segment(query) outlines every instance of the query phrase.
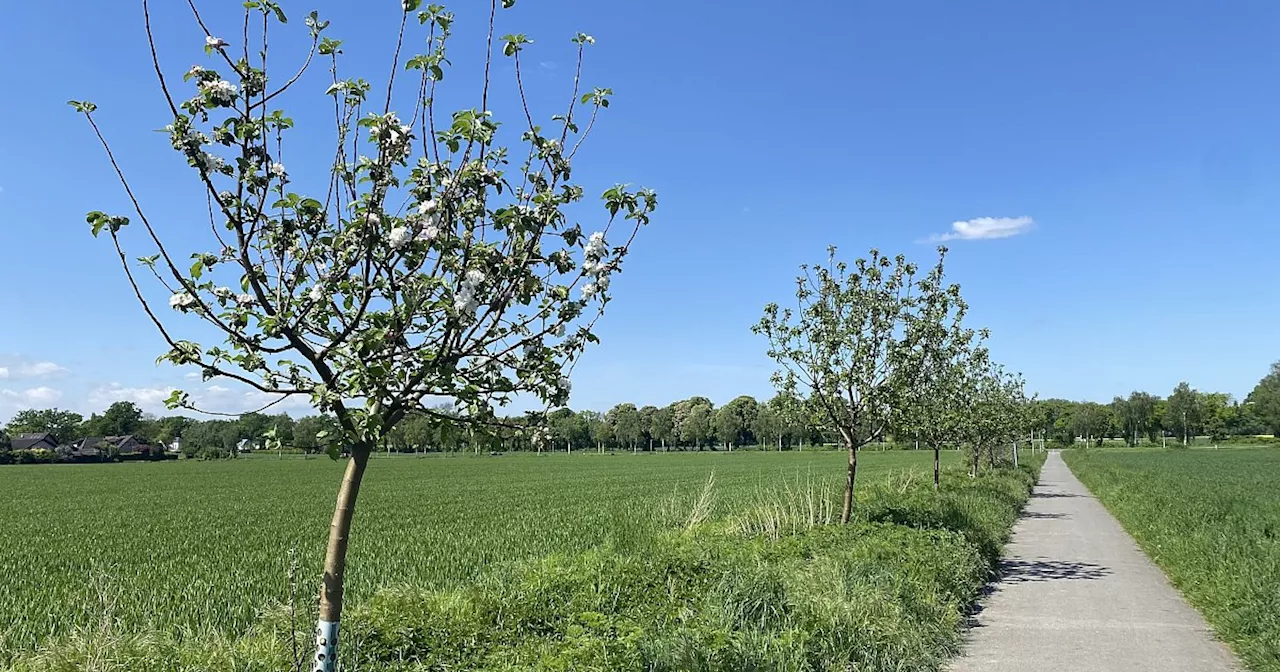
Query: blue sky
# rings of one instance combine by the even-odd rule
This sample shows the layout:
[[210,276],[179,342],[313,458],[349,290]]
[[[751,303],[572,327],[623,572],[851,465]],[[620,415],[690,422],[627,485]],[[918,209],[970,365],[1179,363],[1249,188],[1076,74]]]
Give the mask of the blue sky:
[[[1280,352],[1276,265],[1280,200],[1280,50],[1274,46],[1280,8],[1275,2],[879,2],[607,2],[524,0],[500,17],[499,31],[530,34],[531,103],[544,119],[567,97],[572,73],[572,33],[583,29],[598,38],[583,73],[586,84],[613,87],[615,101],[575,167],[589,194],[620,180],[655,188],[661,195],[659,215],[633,249],[600,332],[604,344],[589,352],[574,374],[573,406],[603,409],[620,401],[660,404],[699,393],[721,403],[739,394],[770,395],[763,343],[748,331],[766,302],[787,298],[799,263],[821,260],[829,243],[850,258],[872,247],[929,261],[929,236],[948,233],[958,220],[1028,217],[1035,223],[1011,238],[953,241],[949,271],[972,305],[972,322],[993,329],[992,351],[1041,395],[1100,400],[1138,388],[1165,395],[1179,380],[1243,397]],[[139,3],[111,2],[69,12],[59,3],[12,3],[0,28],[0,244],[0,315],[0,420],[24,405],[56,405],[88,413],[124,397],[155,411],[170,387],[196,387],[178,371],[153,364],[162,344],[138,308],[105,241],[90,238],[83,216],[90,209],[125,212],[126,202],[87,126],[64,103],[71,97],[98,102],[101,123],[150,212],[181,242],[204,213],[194,176],[155,130],[169,122],[147,58]],[[345,72],[383,80],[388,68],[399,3],[286,2],[295,32],[313,3],[346,43]],[[476,106],[473,76],[483,54],[481,2],[460,2],[449,79],[455,108]],[[157,2],[155,24],[162,59],[174,76],[205,60],[201,34],[179,2]],[[493,110],[515,122],[510,69],[496,69]],[[240,4],[205,2],[214,32],[235,38],[239,20],[219,9]],[[326,159],[296,139],[286,155],[291,167],[324,164]],[[279,33],[274,57],[291,64],[297,43]],[[228,411],[243,400],[237,391],[206,394]],[[313,95],[294,100],[322,102],[319,77]],[[290,108],[305,128],[306,112]]]

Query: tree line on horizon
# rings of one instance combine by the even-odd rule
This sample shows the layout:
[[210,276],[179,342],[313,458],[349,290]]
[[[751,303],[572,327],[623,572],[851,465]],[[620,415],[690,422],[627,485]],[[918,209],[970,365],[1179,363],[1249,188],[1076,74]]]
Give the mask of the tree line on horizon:
[[[753,446],[768,450],[796,450],[839,442],[835,432],[814,418],[815,409],[796,395],[781,393],[763,402],[744,394],[719,407],[705,396],[695,396],[660,407],[623,402],[606,411],[561,409],[550,412],[547,419],[548,442],[535,441],[525,417],[510,417],[487,432],[465,432],[427,415],[412,415],[387,436],[383,449],[401,453],[494,450],[604,451],[727,450]],[[1199,391],[1183,381],[1166,398],[1138,390],[1107,403],[1049,398],[1029,401],[1027,424],[1036,437],[1061,445],[1120,438],[1130,445],[1170,438],[1185,444],[1202,435],[1218,442],[1237,437],[1280,435],[1280,362],[1276,362],[1243,401],[1227,393]],[[179,446],[185,456],[211,458],[233,456],[242,446],[261,448],[273,437],[285,448],[305,453],[325,452],[324,433],[336,431],[336,420],[330,416],[247,413],[236,418],[200,420],[180,415],[159,417],[143,412],[134,402],[121,401],[90,417],[57,408],[19,410],[0,433],[9,436],[48,433],[61,445],[89,437],[133,435],[148,443]],[[906,427],[890,427],[881,439],[893,448],[920,448],[919,439]],[[8,446],[0,439],[0,450]]]

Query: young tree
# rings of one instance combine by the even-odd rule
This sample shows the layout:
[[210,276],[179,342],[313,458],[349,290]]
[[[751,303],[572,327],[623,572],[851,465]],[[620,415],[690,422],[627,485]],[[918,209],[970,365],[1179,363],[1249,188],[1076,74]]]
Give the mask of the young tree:
[[[1122,402],[1118,407],[1123,411],[1119,415],[1127,443],[1131,446],[1137,446],[1142,435],[1149,433],[1153,422],[1154,409],[1157,398],[1145,392],[1134,391],[1124,401],[1117,397],[1117,402]],[[1117,405],[1114,401],[1113,406]]]
[[684,418],[679,428],[681,438],[689,443],[696,450],[701,450],[703,443],[711,437],[713,428],[712,424],[714,415],[713,406],[708,402],[690,405]]
[[1252,414],[1262,422],[1273,435],[1280,436],[1280,361],[1272,364],[1269,373],[1261,379],[1245,399],[1245,404],[1251,408]]
[[1202,395],[1185,382],[1180,382],[1167,400],[1166,421],[1166,427],[1174,431],[1181,436],[1183,445],[1190,445],[1201,423],[1202,417]]
[[759,412],[758,402],[752,396],[744,395],[734,399],[716,412],[713,420],[716,436],[731,449],[740,445],[746,445],[754,438],[751,433]]
[[[601,229],[589,236],[563,212],[585,193],[571,179],[573,160],[612,92],[601,87],[582,93],[577,75],[565,110],[543,128],[521,104],[519,148],[507,149],[515,134],[502,133],[490,109],[494,26],[499,0],[489,0],[483,78],[475,87],[475,107],[445,114],[438,101],[454,16],[439,6],[405,0],[384,97],[365,79],[340,77],[341,43],[323,34],[329,25],[313,12],[304,22],[311,44],[298,69],[281,76],[268,73],[268,30],[286,17],[275,0],[246,1],[242,45],[220,38],[191,3],[210,61],[188,70],[181,85],[155,60],[158,85],[172,117],[170,143],[192,169],[207,195],[190,213],[208,212],[208,237],[201,247],[182,249],[197,235],[185,220],[176,239],[142,207],[96,122],[92,102],[70,102],[90,122],[120,180],[151,251],[139,261],[162,284],[169,306],[183,318],[198,317],[226,341],[219,347],[183,340],[142,289],[125,252],[128,217],[92,211],[87,218],[94,234],[108,234],[136,297],[171,349],[161,359],[200,370],[205,378],[226,378],[278,399],[303,394],[316,409],[333,415],[340,429],[320,438],[334,456],[345,450],[351,455],[338,494],[324,560],[316,653],[317,669],[332,670],[341,613],[346,553],[360,485],[374,447],[412,410],[468,424],[492,423],[494,408],[523,393],[558,406],[568,398],[567,367],[595,337],[591,330],[609,299],[609,286],[640,226],[647,223],[657,201],[652,192],[618,186],[605,191]],[[293,120],[282,108],[292,100],[316,107],[332,120],[332,165],[289,169]],[[514,33],[501,40],[501,53],[513,61],[515,100],[527,101],[520,56],[531,40]],[[426,53],[401,56],[409,23],[421,26]],[[455,417],[439,414],[429,403],[452,398],[464,412]],[[580,33],[573,39],[578,62],[594,38]],[[170,406],[194,408],[192,397],[175,391]],[[314,56],[327,63],[326,73],[307,75]],[[315,144],[326,134],[313,128],[301,142]],[[407,69],[413,79],[396,88],[396,76]],[[314,174],[326,175],[306,189],[302,183]],[[150,12],[143,0],[151,52]]]
[[614,439],[622,446],[630,446],[635,451],[638,442],[642,435],[640,415],[634,403],[624,403],[616,406],[606,414],[606,421],[612,430]]
[[908,354],[909,362],[898,371],[908,378],[900,384],[905,392],[896,410],[895,426],[898,432],[922,442],[934,452],[934,491],[940,490],[941,451],[944,444],[960,442],[963,422],[961,411],[966,371],[972,366],[974,358],[985,361],[988,356],[980,341],[986,339],[986,332],[977,333],[962,326],[968,308],[960,294],[959,285],[944,285],[943,268],[940,263],[922,282],[919,303],[907,329],[915,346]]
[[674,405],[669,405],[657,410],[654,414],[651,430],[654,439],[660,441],[664,452],[667,450],[667,442],[675,439],[675,412]]
[[584,411],[580,414],[586,423],[590,440],[596,443],[597,451],[603,453],[605,442],[610,442],[614,434],[613,428],[606,419],[605,415],[595,411]]
[[966,440],[971,450],[971,475],[976,477],[979,472],[981,457],[986,454],[990,468],[997,466],[997,452],[999,448],[1014,441],[1029,424],[1030,410],[1024,391],[1025,384],[1020,376],[1006,373],[1000,365],[991,363],[985,352],[980,351],[971,361],[967,391],[961,409]]
[[759,406],[758,412],[752,426],[751,431],[761,445],[762,449],[767,449],[769,444],[774,444],[780,452],[782,448],[783,432],[782,421],[771,400]]
[[[912,352],[917,335],[909,328],[920,300],[916,292],[936,291],[928,283],[915,281],[916,267],[900,255],[892,260],[873,249],[868,259],[856,259],[852,271],[846,263],[835,261],[835,247],[830,248],[826,266],[804,267],[797,280],[796,309],[781,309],[776,303],[766,306],[765,314],[753,330],[769,339],[768,355],[782,367],[772,378],[783,392],[795,392],[798,384],[820,410],[825,424],[837,433],[849,456],[841,520],[846,524],[851,517],[858,449],[883,435],[894,408],[918,373]],[[940,248],[936,273],[941,276],[946,249]]]
[[567,452],[572,452],[574,446],[584,446],[591,441],[590,429],[586,420],[583,416],[567,408],[560,408],[549,414],[548,421],[553,439],[564,442]]
[[60,444],[69,442],[75,438],[84,418],[80,414],[69,411],[63,411],[55,408],[38,410],[30,409],[19,411],[14,415],[6,427],[9,434],[16,435],[27,433],[47,433],[53,436],[54,440]]
[[653,434],[655,416],[658,412],[658,408],[651,405],[647,405],[639,408],[640,424],[640,428],[643,440],[647,442],[649,451],[653,452],[654,432]]

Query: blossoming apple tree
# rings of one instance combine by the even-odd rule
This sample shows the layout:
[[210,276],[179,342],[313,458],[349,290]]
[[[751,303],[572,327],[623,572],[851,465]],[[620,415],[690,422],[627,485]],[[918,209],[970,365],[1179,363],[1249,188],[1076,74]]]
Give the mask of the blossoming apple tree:
[[[561,406],[570,394],[568,370],[594,337],[592,328],[610,300],[610,281],[657,204],[654,192],[618,186],[606,190],[593,234],[569,218],[585,191],[572,181],[574,157],[611,98],[609,88],[581,89],[583,53],[595,40],[584,33],[573,38],[577,59],[572,95],[546,127],[536,123],[526,95],[521,56],[532,42],[523,34],[494,39],[499,0],[489,1],[483,78],[473,90],[478,106],[445,114],[436,99],[443,90],[453,15],[438,5],[404,0],[386,90],[342,71],[342,43],[326,34],[328,24],[313,12],[303,21],[310,47],[283,76],[274,72],[283,59],[273,53],[268,70],[268,31],[288,20],[275,0],[249,0],[235,37],[221,38],[190,1],[192,18],[204,34],[204,60],[179,78],[168,75],[158,56],[147,2],[142,4],[155,73],[167,107],[169,141],[204,189],[201,203],[192,203],[181,227],[203,218],[206,244],[193,250],[172,243],[175,224],[150,217],[101,131],[91,101],[71,101],[100,140],[128,200],[129,216],[96,211],[87,216],[93,235],[109,237],[135,296],[170,348],[159,359],[199,370],[205,379],[231,379],[278,400],[300,395],[335,418],[341,430],[324,437],[332,456],[350,454],[339,490],[324,561],[314,670],[332,670],[336,656],[347,545],[360,486],[375,445],[411,412],[445,423],[493,423],[495,408],[523,395]],[[497,50],[512,62],[520,130],[509,135],[488,108]],[[332,134],[316,128],[294,141],[294,122],[281,107],[289,101],[330,111]],[[179,323],[191,318],[210,324],[221,342],[207,345],[182,338]],[[330,151],[317,165],[294,165],[323,136]],[[423,32],[423,53],[401,55],[415,26]],[[169,406],[197,409],[198,396],[175,391]],[[133,264],[125,249],[139,246],[151,248]],[[442,413],[436,405],[448,399],[464,413]],[[163,289],[144,290],[146,275]]]
[[766,306],[763,317],[752,330],[768,338],[768,355],[780,365],[772,380],[783,394],[804,395],[815,412],[815,419],[839,435],[848,455],[841,522],[850,522],[859,448],[884,436],[897,409],[920,376],[922,364],[915,349],[932,330],[919,328],[918,321],[927,319],[940,320],[949,312],[924,310],[929,307],[949,305],[959,292],[942,284],[945,249],[940,249],[938,265],[926,278],[916,279],[917,267],[900,255],[892,259],[873,249],[868,258],[859,258],[851,265],[837,260],[832,246],[826,265],[804,266],[797,281],[796,308],[782,308],[774,302]]

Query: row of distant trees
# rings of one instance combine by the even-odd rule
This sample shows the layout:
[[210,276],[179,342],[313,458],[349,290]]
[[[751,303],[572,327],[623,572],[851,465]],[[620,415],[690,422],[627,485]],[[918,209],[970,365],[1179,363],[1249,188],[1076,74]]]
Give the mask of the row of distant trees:
[[[731,450],[746,446],[790,450],[840,441],[833,430],[816,420],[812,402],[786,393],[762,402],[746,394],[718,407],[708,397],[696,396],[660,407],[622,402],[606,412],[560,408],[548,416],[546,441],[538,441],[523,417],[513,417],[487,431],[463,430],[429,415],[411,415],[385,437],[383,449],[396,452],[492,450]],[[1280,434],[1280,365],[1278,361],[1242,402],[1227,393],[1199,391],[1183,381],[1166,398],[1137,390],[1108,404],[1060,399],[1035,400],[1030,403],[1028,424],[1036,436],[1065,446],[1080,440],[1124,439],[1130,445],[1171,437],[1183,444],[1203,435],[1218,442],[1232,437]],[[310,453],[324,452],[326,435],[337,431],[336,419],[321,414],[295,418],[285,414],[249,413],[234,419],[198,420],[184,416],[158,417],[142,412],[134,402],[121,401],[90,417],[60,409],[31,409],[18,412],[4,429],[11,436],[27,433],[49,433],[61,445],[86,437],[132,434],[151,444],[178,445],[187,456],[232,456],[240,447],[261,448],[274,438],[280,446]],[[880,438],[906,448],[918,446],[916,433],[903,426],[888,429]]]
[[1237,437],[1253,437],[1261,435],[1280,435],[1280,363],[1278,361],[1242,402],[1225,393],[1199,391],[1183,381],[1165,398],[1147,392],[1135,391],[1126,397],[1116,396],[1110,404],[1049,399],[1033,402],[1031,411],[1032,425],[1040,436],[1066,446],[1078,440],[1098,442],[1105,438],[1125,440],[1129,445],[1137,445],[1143,441],[1162,442],[1170,437],[1185,446],[1201,435],[1217,442]]

